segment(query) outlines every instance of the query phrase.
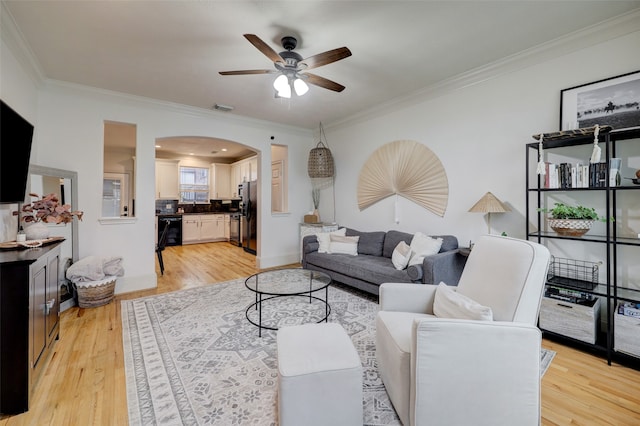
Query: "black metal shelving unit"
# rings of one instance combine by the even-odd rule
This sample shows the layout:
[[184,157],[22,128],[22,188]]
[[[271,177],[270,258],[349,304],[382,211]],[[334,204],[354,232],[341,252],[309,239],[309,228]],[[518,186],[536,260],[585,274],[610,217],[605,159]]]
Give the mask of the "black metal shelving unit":
[[[606,330],[599,333],[595,344],[583,342],[554,332],[544,331],[545,336],[607,358],[608,365],[613,361],[622,363],[636,369],[640,369],[640,355],[634,356],[615,350],[615,330],[616,310],[620,301],[640,302],[640,290],[625,288],[623,283],[618,283],[618,250],[620,246],[636,246],[640,255],[640,238],[619,235],[619,224],[617,211],[619,206],[619,199],[624,193],[627,197],[630,191],[637,191],[632,196],[640,196],[640,185],[628,184],[624,181],[618,186],[609,186],[609,166],[606,167],[606,186],[582,188],[545,188],[541,176],[533,177],[538,159],[539,141],[526,144],[526,238],[545,245],[552,240],[569,240],[605,246],[605,258],[604,263],[606,280],[591,289],[582,289],[583,292],[604,298],[605,304],[604,309],[606,317]],[[570,237],[544,231],[544,214],[538,210],[544,203],[546,197],[555,193],[581,193],[598,193],[602,196],[606,214],[607,224],[604,235],[593,235],[589,233],[581,237]],[[640,143],[640,126],[628,129],[616,130],[600,134],[600,145],[602,149],[602,160],[609,165],[611,158],[616,158],[617,147],[618,143]],[[542,142],[544,151],[548,152],[558,148],[568,148],[593,144],[593,134],[561,137]],[[557,286],[555,282],[547,284]]]

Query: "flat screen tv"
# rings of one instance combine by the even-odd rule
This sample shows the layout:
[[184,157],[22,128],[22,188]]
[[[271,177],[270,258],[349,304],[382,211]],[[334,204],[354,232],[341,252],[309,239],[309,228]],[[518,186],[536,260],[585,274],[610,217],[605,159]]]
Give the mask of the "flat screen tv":
[[0,99],[1,106],[0,117],[0,203],[15,203],[24,202],[25,197],[34,127]]

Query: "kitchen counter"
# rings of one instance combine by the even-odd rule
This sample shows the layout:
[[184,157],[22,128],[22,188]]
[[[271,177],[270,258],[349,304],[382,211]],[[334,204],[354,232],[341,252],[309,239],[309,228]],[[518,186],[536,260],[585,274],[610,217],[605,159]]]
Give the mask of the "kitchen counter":
[[210,212],[192,212],[186,213],[188,212],[180,213],[156,213],[157,218],[158,217],[169,216],[179,216],[200,215],[207,215],[224,214],[228,215],[241,213],[238,211],[234,212],[224,211],[212,211]]

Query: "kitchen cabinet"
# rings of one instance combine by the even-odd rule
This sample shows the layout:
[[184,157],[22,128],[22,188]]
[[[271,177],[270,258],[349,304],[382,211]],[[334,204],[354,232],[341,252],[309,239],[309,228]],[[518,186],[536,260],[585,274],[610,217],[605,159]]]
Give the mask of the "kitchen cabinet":
[[156,160],[156,199],[179,199],[179,164],[177,161],[169,160]]
[[256,157],[252,157],[249,161],[249,169],[250,181],[253,181],[258,179],[258,168],[257,155]]
[[30,250],[14,250],[0,253],[0,345],[0,411],[4,414],[13,414],[28,411],[30,396],[59,336],[59,301],[58,278],[60,258],[60,242]]
[[200,221],[201,225],[200,228],[200,241],[212,241],[218,238],[218,234],[216,215],[200,215]]
[[241,175],[241,182],[243,182],[250,181],[251,173],[250,162],[249,161],[245,161],[240,164]]
[[238,192],[238,187],[242,182],[241,168],[239,163],[235,163],[231,165],[231,178],[232,194],[236,197],[240,197],[240,194]]
[[227,164],[216,164],[218,163],[212,165],[212,190],[210,194],[210,198],[221,199],[225,199],[232,198],[231,171],[231,165]]
[[230,239],[230,216],[229,214],[225,214],[224,217],[224,237],[228,242]]
[[182,244],[190,244],[207,242],[224,241],[228,238],[225,237],[225,214],[204,214],[200,215],[184,215],[182,222]]
[[231,181],[232,193],[241,183],[259,179],[258,178],[258,160],[256,156],[250,158],[239,161],[231,165]]

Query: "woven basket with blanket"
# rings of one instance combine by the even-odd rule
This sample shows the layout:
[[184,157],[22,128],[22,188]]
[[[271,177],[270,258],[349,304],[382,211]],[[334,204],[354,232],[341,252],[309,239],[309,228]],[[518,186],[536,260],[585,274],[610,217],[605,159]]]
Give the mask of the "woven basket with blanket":
[[89,256],[75,263],[68,268],[65,276],[73,283],[78,295],[78,301],[79,307],[84,308],[101,306],[107,304],[113,300],[116,281],[118,276],[123,276],[122,257],[111,257]]

